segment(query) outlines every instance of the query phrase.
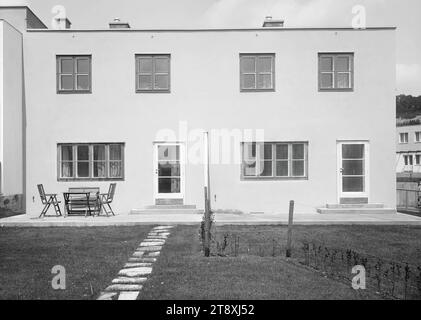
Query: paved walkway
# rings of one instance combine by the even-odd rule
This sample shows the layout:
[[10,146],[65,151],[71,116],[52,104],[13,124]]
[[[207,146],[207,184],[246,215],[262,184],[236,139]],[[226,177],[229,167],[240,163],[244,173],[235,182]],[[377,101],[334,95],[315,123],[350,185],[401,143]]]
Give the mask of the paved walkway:
[[[47,217],[42,219],[34,218],[24,215],[9,217],[0,219],[0,227],[42,227],[65,226],[75,226],[79,227],[90,226],[116,226],[153,225],[162,224],[172,225],[176,224],[187,225],[198,224],[202,219],[202,214],[174,214],[156,213],[154,214],[148,214],[118,215],[111,217],[86,217],[81,216],[75,217]],[[421,225],[421,217],[399,213],[395,214],[320,214],[316,213],[306,214],[301,214],[297,213],[294,217],[294,224],[301,225],[324,225],[339,224],[404,225]],[[215,225],[284,225],[288,223],[288,214],[232,214],[219,213],[215,214]]]
[[124,266],[118,273],[118,275],[104,291],[100,293],[98,300],[136,300],[144,284],[147,280],[147,276],[151,274],[153,265],[160,253],[161,249],[170,233],[171,226],[157,226],[150,231],[147,238],[142,241],[132,256]]

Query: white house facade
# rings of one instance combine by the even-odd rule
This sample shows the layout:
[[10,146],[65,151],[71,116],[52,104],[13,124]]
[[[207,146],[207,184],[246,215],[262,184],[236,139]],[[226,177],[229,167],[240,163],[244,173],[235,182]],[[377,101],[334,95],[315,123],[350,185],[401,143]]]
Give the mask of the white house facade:
[[[8,193],[10,174],[21,184],[9,192],[23,192],[27,215],[37,216],[42,208],[36,185],[42,183],[47,192],[61,194],[71,187],[98,187],[105,193],[110,183],[118,183],[113,205],[115,213],[128,214],[151,205],[175,204],[203,206],[204,166],[203,131],[209,134],[209,160],[210,197],[212,210],[273,213],[288,211],[288,200],[295,200],[297,213],[310,213],[329,204],[380,204],[388,208],[395,208],[396,189],[395,98],[395,28],[383,27],[358,30],[347,28],[288,28],[274,25],[251,29],[138,30],[118,21],[104,29],[90,30],[62,29],[49,29],[42,25],[21,26],[18,15],[29,12],[27,7],[0,8],[2,57],[1,82],[2,98],[0,154],[2,163],[3,195]],[[17,126],[9,127],[5,114],[11,108],[15,113]],[[15,63],[16,86],[11,84],[8,67]],[[21,149],[8,146],[17,138]],[[16,43],[9,41],[12,33]]]

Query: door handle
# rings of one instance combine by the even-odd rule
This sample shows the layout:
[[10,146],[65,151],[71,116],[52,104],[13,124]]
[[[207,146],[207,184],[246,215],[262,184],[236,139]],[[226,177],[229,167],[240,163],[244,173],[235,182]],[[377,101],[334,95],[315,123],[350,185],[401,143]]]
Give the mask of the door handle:
[[340,173],[343,173],[344,169],[342,168],[339,169]]

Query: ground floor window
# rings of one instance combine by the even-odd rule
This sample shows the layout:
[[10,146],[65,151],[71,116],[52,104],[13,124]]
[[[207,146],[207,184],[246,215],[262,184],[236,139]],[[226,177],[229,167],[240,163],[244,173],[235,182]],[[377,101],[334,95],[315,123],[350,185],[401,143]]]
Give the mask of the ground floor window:
[[266,142],[262,143],[254,142],[244,142],[242,145],[242,178],[246,180],[259,179],[300,179],[308,177],[308,142]]
[[411,155],[404,155],[404,164],[407,165],[413,165],[413,156]]
[[57,148],[58,152],[58,179],[61,180],[119,180],[124,179],[124,143],[73,143],[71,144],[58,144]]

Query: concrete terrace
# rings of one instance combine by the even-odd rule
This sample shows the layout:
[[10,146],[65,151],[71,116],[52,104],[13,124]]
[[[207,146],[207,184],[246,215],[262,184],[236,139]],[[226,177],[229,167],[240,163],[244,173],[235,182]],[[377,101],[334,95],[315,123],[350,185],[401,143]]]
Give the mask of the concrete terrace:
[[[202,219],[202,214],[172,214],[161,213],[155,214],[119,215],[111,217],[93,217],[75,216],[63,218],[64,217],[48,217],[40,219],[21,215],[0,219],[0,227],[51,227],[72,226],[76,227],[97,226],[124,226],[165,224],[178,225],[190,225],[199,224]],[[421,225],[421,217],[398,213],[394,214],[317,214],[296,214],[294,218],[294,224],[299,225],[385,225]],[[288,223],[288,214],[247,214],[215,213],[215,225],[284,225]]]

